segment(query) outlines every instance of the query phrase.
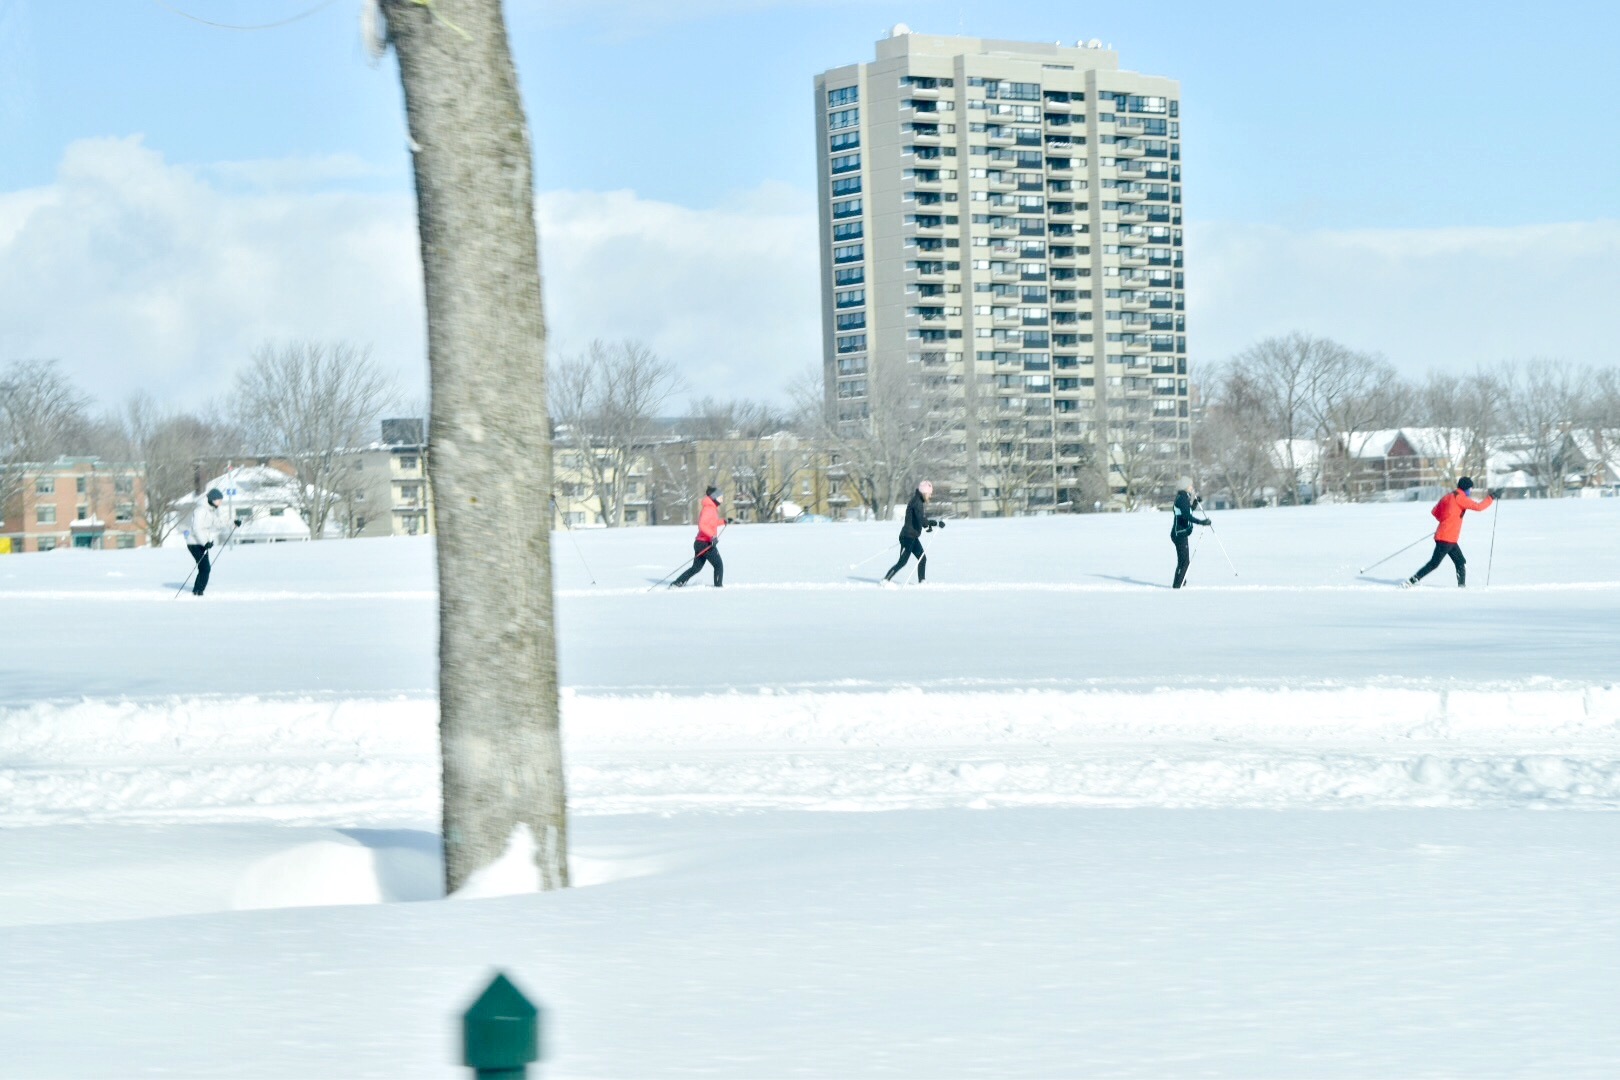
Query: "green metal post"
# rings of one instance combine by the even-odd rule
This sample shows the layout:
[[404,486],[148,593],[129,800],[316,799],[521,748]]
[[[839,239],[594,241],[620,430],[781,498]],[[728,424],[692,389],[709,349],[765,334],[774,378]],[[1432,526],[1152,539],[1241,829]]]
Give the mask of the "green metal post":
[[490,984],[463,1016],[464,1064],[474,1069],[477,1080],[521,1080],[528,1075],[527,1065],[540,1059],[539,1011],[504,974],[498,972]]

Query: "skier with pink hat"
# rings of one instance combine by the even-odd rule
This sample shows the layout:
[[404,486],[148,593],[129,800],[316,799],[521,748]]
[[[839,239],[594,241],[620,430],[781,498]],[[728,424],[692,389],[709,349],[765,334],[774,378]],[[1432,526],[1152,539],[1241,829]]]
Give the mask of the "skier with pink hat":
[[933,489],[932,483],[924,479],[918,485],[908,504],[903,525],[899,535],[899,540],[902,550],[898,561],[885,575],[884,584],[889,584],[896,573],[903,569],[913,554],[918,560],[917,572],[919,585],[925,582],[926,575],[926,556],[920,541],[921,534],[935,527],[945,528],[944,520],[927,518],[925,511],[926,503],[930,499]]

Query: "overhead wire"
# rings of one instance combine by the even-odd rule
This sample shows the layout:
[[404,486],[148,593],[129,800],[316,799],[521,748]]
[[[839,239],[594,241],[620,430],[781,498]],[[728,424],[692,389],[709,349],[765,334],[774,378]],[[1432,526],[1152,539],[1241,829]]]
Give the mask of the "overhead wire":
[[236,31],[259,31],[273,29],[285,26],[311,16],[335,4],[338,0],[325,0],[293,16],[264,24],[248,25],[223,23],[200,17],[184,10],[165,0],[152,0],[155,4],[179,16],[212,28]]

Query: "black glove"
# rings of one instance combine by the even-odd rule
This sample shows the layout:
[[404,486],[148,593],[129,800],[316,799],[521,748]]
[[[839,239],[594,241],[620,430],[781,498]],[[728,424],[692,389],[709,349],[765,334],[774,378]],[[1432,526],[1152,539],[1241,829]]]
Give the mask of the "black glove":
[[932,523],[930,523],[924,526],[923,533],[930,533],[934,527]]
[[725,525],[729,526],[733,523],[733,519],[727,518],[723,520]]
[[203,545],[205,550],[211,549],[214,545],[214,541],[209,541]]
[[240,528],[242,524],[242,519],[238,519],[234,521],[233,528]]

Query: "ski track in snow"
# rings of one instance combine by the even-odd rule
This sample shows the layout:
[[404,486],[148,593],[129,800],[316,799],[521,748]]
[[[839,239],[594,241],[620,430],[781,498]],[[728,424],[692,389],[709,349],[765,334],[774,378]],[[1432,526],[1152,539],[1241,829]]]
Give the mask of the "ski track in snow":
[[[1342,808],[1419,806],[1620,808],[1620,687],[1260,687],[991,691],[785,692],[762,694],[564,695],[563,721],[572,808],[584,814],[782,809],[864,811],[910,808],[1033,806]],[[260,821],[339,826],[432,823],[438,815],[436,706],[428,699],[313,701],[208,698],[145,702],[44,703],[0,712],[0,825],[89,822]]]

